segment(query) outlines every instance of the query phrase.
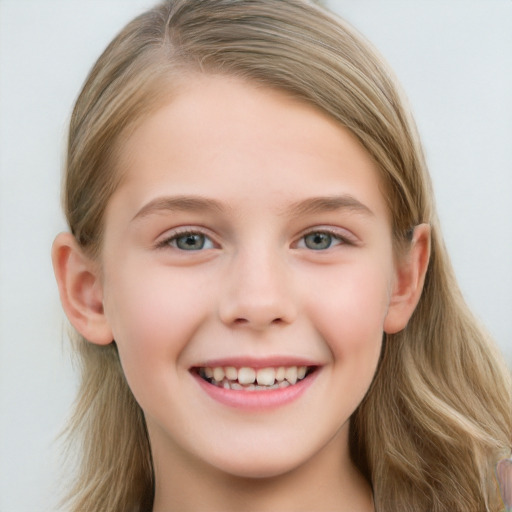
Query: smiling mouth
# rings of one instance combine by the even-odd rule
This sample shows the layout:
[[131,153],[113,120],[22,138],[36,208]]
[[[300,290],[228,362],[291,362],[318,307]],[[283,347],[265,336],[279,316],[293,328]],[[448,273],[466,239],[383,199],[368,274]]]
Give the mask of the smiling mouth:
[[238,368],[230,366],[226,367],[200,367],[192,369],[204,380],[217,387],[234,390],[253,391],[260,391],[280,389],[292,386],[301,381],[315,371],[317,367],[313,366],[286,366],[259,368],[243,367]]

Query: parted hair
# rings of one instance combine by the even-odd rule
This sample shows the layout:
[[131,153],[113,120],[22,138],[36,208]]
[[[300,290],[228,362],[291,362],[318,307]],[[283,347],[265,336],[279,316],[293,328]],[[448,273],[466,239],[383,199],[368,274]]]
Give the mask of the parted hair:
[[[298,0],[167,0],[134,19],[114,39],[94,65],[75,104],[70,124],[63,194],[64,209],[70,229],[83,251],[100,259],[104,211],[123,175],[116,167],[116,157],[129,133],[168,98],[176,81],[193,80],[197,73],[236,77],[286,92],[326,113],[355,135],[377,164],[392,219],[395,252],[407,251],[411,230],[421,222],[431,225],[431,256],[421,299],[405,330],[385,336],[378,369],[368,393],[350,420],[350,445],[352,460],[372,486],[376,509],[380,512],[496,512],[502,509],[493,469],[498,459],[511,453],[512,391],[510,373],[491,340],[468,309],[459,290],[442,238],[422,148],[410,110],[391,71],[367,41],[345,22],[313,2]],[[150,447],[143,413],[124,379],[115,342],[103,347],[88,342],[75,333],[73,337],[81,368],[81,382],[73,416],[67,431],[71,446],[80,451],[75,479],[66,502],[72,511],[147,511],[152,509],[154,482]]]

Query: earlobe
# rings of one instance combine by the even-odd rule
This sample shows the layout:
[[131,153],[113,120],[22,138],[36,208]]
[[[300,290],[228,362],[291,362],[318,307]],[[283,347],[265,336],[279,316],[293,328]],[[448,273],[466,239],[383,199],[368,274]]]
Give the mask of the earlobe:
[[52,262],[59,290],[60,298],[65,312],[72,325],[84,338],[93,343],[103,345],[109,344],[114,339],[103,309],[103,291],[97,264],[82,251],[71,233],[60,233],[56,238],[52,247]]
[[389,334],[397,333],[405,328],[419,301],[422,292],[430,256],[430,226],[426,224],[421,224],[415,227],[410,248],[408,252],[400,261],[397,265],[397,269],[388,309],[384,323],[384,331]]

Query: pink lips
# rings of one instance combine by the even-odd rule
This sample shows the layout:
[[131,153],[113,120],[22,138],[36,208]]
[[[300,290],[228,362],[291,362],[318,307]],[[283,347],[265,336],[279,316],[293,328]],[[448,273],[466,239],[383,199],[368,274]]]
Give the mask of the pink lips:
[[286,366],[322,366],[317,362],[298,357],[284,356],[271,356],[273,357],[262,358],[240,357],[233,357],[220,359],[208,359],[195,366],[210,367],[248,367],[257,368]]
[[286,405],[299,398],[313,383],[319,373],[319,365],[303,359],[286,357],[287,358],[272,358],[264,359],[235,359],[209,360],[200,367],[250,367],[255,369],[268,367],[291,366],[315,366],[316,370],[295,384],[283,388],[263,390],[241,390],[227,389],[215,385],[202,378],[196,370],[190,372],[202,390],[212,399],[224,405],[244,410],[255,411],[270,409]]

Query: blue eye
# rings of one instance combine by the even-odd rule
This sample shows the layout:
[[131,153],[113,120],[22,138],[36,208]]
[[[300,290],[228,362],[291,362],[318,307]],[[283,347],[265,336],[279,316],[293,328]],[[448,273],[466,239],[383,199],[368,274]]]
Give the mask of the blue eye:
[[343,243],[343,240],[339,237],[335,235],[328,232],[322,231],[314,231],[302,237],[301,241],[299,242],[298,247],[305,248],[317,251],[325,250],[330,248],[333,246]]
[[206,249],[210,249],[214,247],[213,243],[209,237],[201,233],[193,232],[188,232],[186,233],[178,234],[165,241],[165,245],[169,245],[180,250],[187,251],[198,251]]

